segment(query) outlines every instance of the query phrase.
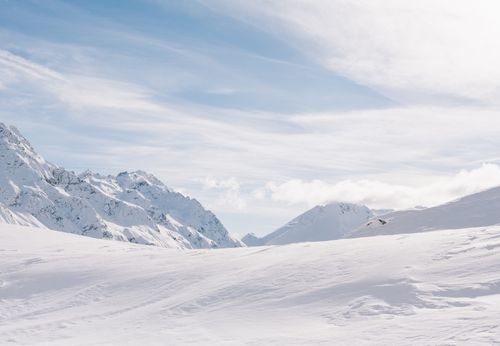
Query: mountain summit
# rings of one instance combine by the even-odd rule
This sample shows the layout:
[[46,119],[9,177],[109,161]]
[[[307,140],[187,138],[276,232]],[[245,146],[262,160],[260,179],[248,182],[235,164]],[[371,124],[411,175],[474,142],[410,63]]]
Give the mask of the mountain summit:
[[206,248],[237,247],[245,245],[238,240],[232,237],[213,213],[205,209],[198,201],[171,190],[157,178],[143,171],[123,172],[115,176],[98,174],[87,171],[79,175],[52,164],[43,159],[17,129],[0,123],[0,221],[9,223],[41,227],[99,238],[105,238],[136,243],[179,248]]
[[328,204],[315,207],[295,218],[280,228],[264,237],[259,238],[252,234],[246,235],[242,240],[247,246],[272,245],[279,245],[302,242],[334,240],[342,238],[349,232],[363,224],[374,216],[374,212],[365,206],[348,203],[335,202]]

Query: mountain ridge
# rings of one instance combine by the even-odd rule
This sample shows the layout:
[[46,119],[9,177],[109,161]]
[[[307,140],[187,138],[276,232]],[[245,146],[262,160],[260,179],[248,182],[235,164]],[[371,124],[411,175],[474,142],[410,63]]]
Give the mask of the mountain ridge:
[[[248,246],[278,245],[292,243],[376,236],[383,235],[416,233],[446,229],[457,229],[488,226],[500,224],[500,187],[494,187],[429,208],[421,207],[398,211],[369,209],[368,207],[349,203],[335,202],[322,206],[317,206],[296,217],[280,228],[262,237],[250,233],[243,237],[242,241]],[[360,218],[356,213],[339,214],[338,209],[343,207],[348,206],[353,209],[365,210],[365,216]],[[290,233],[296,233],[295,238],[289,236]],[[338,224],[343,219],[348,223]],[[332,215],[321,215],[326,212]]]
[[88,170],[78,175],[47,161],[35,151],[29,142],[16,128],[0,124],[0,221],[47,228],[99,238],[104,238],[158,246],[180,248],[212,248],[245,246],[242,242],[232,237],[215,215],[206,209],[195,199],[183,195],[170,189],[155,176],[144,171],[122,172],[115,176],[95,173]]

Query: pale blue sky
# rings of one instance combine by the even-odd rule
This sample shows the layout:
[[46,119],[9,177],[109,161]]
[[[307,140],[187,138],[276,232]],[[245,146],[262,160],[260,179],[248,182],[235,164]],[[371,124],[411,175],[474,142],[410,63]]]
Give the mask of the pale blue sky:
[[[379,7],[367,0],[343,1],[175,1],[163,0],[123,1],[18,1],[0,0],[0,121],[17,126],[44,157],[57,164],[76,171],[89,170],[114,174],[123,170],[146,169],[161,178],[169,186],[191,195],[216,212],[230,230],[241,235],[249,231],[265,234],[312,205],[335,199],[364,203],[377,207],[406,207],[416,204],[434,204],[496,183],[500,127],[498,103],[500,69],[493,64],[500,55],[497,21],[491,14],[497,3],[484,0],[483,9],[470,14],[465,1],[439,3],[383,0]],[[437,193],[421,187],[442,186]]]

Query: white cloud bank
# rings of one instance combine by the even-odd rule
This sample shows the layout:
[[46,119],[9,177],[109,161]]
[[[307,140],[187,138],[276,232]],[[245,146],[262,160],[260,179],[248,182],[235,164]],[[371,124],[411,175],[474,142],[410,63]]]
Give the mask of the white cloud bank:
[[214,203],[218,207],[225,208],[229,208],[233,210],[240,211],[244,209],[247,205],[246,201],[243,197],[241,193],[241,187],[240,183],[237,179],[233,177],[226,179],[216,179],[212,177],[206,177],[203,183],[203,188],[206,190],[211,190],[216,192],[217,196]]
[[240,212],[244,209],[255,210],[266,208],[277,208],[281,205],[282,210],[289,208],[301,210],[334,201],[349,202],[367,205],[372,208],[387,209],[405,209],[420,206],[433,206],[445,203],[458,198],[494,187],[500,186],[500,165],[493,163],[486,163],[477,168],[469,170],[463,170],[453,175],[447,175],[435,176],[417,184],[407,185],[372,179],[346,180],[335,182],[329,182],[317,179],[313,180],[292,179],[282,182],[268,182],[258,188],[250,188],[233,177],[225,179],[216,179],[208,176],[202,183],[204,189],[215,192],[218,197],[217,206],[227,212]]
[[452,176],[438,177],[425,184],[412,186],[395,184],[373,180],[345,180],[335,183],[329,183],[319,180],[306,181],[298,179],[294,179],[281,183],[268,183],[265,188],[260,191],[273,201],[283,202],[291,204],[305,204],[312,206],[333,201],[343,201],[368,205],[373,208],[381,208],[404,209],[422,205],[427,206],[432,206],[444,203],[457,198],[493,187],[500,186],[500,166],[493,164],[484,164],[479,168],[471,170],[463,170]]

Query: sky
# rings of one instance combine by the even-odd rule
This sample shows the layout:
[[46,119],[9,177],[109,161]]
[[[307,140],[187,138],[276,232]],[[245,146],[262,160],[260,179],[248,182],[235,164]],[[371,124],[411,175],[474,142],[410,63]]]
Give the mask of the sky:
[[18,127],[43,157],[58,165],[77,172],[88,170],[108,174],[141,169],[153,173],[172,188],[197,199],[215,213],[232,233],[242,236],[248,232],[265,235],[314,205],[337,201],[365,204],[373,208],[396,209],[435,205],[500,184],[500,25],[497,20],[500,4],[497,0],[476,0],[473,7],[467,0],[351,0],[311,0],[201,0],[181,1],[159,0],[115,0],[29,1],[0,0],[0,121]]

